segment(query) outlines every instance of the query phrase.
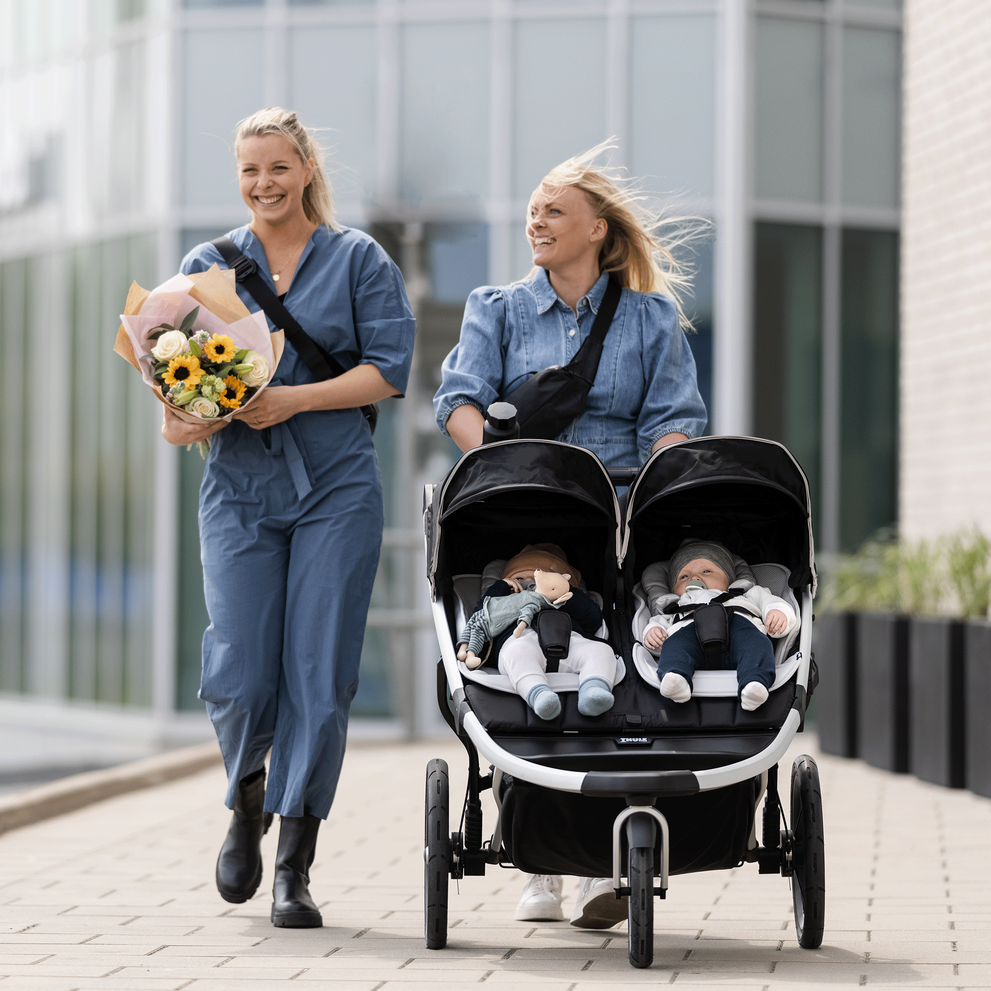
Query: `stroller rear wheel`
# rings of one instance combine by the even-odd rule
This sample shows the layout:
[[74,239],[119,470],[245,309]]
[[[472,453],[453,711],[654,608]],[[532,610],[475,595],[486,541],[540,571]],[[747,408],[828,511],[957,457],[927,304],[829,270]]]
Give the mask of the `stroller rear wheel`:
[[424,882],[425,941],[427,949],[442,949],[447,944],[449,882],[451,871],[452,845],[449,827],[449,772],[447,763],[442,759],[433,759],[428,763],[426,772]]
[[628,877],[630,892],[628,903],[628,937],[629,959],[632,966],[639,968],[648,968],[653,960],[653,911],[654,888],[653,883],[654,849],[645,847],[637,847],[629,849],[629,860]]
[[797,938],[800,945],[808,950],[818,948],[822,943],[824,928],[825,877],[824,872],[824,836],[820,784],[817,766],[812,757],[803,754],[795,760],[792,771],[791,794],[791,831],[793,835],[793,868],[792,885]]

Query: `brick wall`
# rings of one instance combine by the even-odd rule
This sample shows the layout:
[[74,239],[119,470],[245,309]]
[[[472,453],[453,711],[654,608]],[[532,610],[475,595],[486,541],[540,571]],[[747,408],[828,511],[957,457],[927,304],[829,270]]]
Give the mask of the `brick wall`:
[[904,125],[904,176],[902,286],[900,525],[908,537],[937,535],[974,522],[991,535],[991,0],[905,0]]

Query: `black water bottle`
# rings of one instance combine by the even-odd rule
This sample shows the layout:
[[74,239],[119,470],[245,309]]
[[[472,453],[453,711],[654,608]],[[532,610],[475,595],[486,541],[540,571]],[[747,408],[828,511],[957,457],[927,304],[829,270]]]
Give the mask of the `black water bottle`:
[[493,443],[491,442],[518,438],[520,433],[519,426],[516,420],[517,411],[514,405],[504,402],[494,402],[487,409],[483,426],[483,444]]

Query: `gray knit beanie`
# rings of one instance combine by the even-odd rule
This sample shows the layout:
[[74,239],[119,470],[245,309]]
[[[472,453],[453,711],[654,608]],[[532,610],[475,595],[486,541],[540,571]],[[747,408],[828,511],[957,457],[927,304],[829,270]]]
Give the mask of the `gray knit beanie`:
[[675,584],[679,573],[686,564],[698,559],[705,559],[710,561],[727,574],[729,585],[736,579],[736,573],[734,565],[734,556],[724,545],[714,542],[688,539],[673,554],[668,564],[669,583],[672,588]]

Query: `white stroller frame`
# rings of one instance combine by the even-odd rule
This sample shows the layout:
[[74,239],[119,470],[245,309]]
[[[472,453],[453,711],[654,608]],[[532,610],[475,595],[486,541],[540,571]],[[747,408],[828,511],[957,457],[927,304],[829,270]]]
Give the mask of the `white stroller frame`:
[[[618,896],[629,893],[635,880],[622,862],[622,838],[625,829],[631,847],[647,843],[656,825],[661,838],[659,891],[650,879],[650,895],[663,897],[668,885],[669,829],[665,817],[653,804],[658,798],[685,796],[722,789],[760,778],[758,805],[773,773],[775,801],[777,765],[803,726],[812,669],[812,605],[815,588],[811,521],[808,517],[811,583],[798,590],[799,628],[788,641],[798,648],[787,652],[772,690],[795,679],[796,699],[770,743],[759,752],[721,766],[678,770],[581,771],[548,766],[514,754],[495,741],[465,699],[466,681],[491,680],[492,675],[476,675],[458,661],[447,602],[433,587],[431,608],[440,646],[443,675],[449,690],[452,725],[493,768],[496,779],[504,774],[542,788],[591,797],[623,797],[629,805],[613,823],[613,884]],[[615,541],[617,567],[622,570],[630,545],[629,521],[639,482],[655,462],[678,448],[710,447],[716,442],[766,445],[791,462],[804,484],[806,505],[810,496],[802,469],[782,444],[751,438],[723,437],[681,442],[657,452],[643,468],[631,487],[628,511]],[[424,500],[429,575],[436,573],[439,542],[430,540],[431,527],[439,527],[439,520],[431,517],[444,502],[445,491],[467,460],[479,456],[480,448],[466,453],[439,486],[427,485]],[[735,672],[697,672],[700,683],[695,696],[736,695]],[[773,870],[790,877],[796,866],[787,829],[773,858],[757,856],[763,873]],[[802,946],[819,946],[822,930],[805,924],[805,906],[800,900],[812,901],[814,892],[796,886],[796,917]],[[652,947],[644,950],[644,919],[635,919],[630,909],[630,960],[636,966],[648,966],[652,957]],[[795,785],[798,763],[792,776],[793,819],[798,786],[800,802],[818,802],[818,775],[810,758],[799,758],[812,764],[806,784]],[[446,891],[445,887],[443,933],[431,932],[430,897],[427,901],[427,946],[439,947],[446,944]],[[650,684],[649,666],[653,659],[641,644],[634,645],[633,654],[638,673]],[[571,447],[555,441],[508,440],[489,445],[493,449],[525,444]],[[437,877],[429,871],[432,853],[428,811],[427,873],[429,886]],[[768,827],[765,807],[764,846],[779,839]],[[639,614],[647,608],[640,590],[638,618],[640,634],[646,622]],[[588,452],[582,452],[595,461],[612,488],[609,471]],[[757,851],[756,818],[749,848]],[[648,944],[652,943],[652,907],[647,927]],[[428,767],[428,809],[430,805],[431,772]],[[460,865],[454,862],[451,872],[456,877]],[[629,876],[629,886],[622,886],[622,876]],[[621,518],[613,489],[616,517]],[[457,861],[460,851],[452,850],[452,860]],[[551,684],[562,691],[571,686]],[[817,815],[821,839],[821,811]],[[635,937],[641,948],[634,950]]]

